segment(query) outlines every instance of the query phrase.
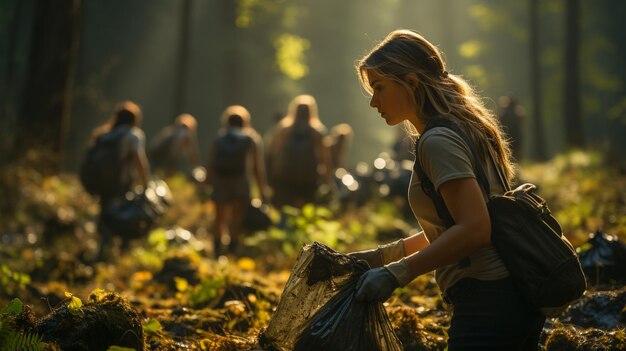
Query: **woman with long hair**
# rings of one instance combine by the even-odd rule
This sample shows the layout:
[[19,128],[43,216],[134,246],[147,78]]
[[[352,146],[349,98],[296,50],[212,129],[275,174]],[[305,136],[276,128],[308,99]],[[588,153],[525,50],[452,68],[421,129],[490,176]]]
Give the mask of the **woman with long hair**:
[[247,109],[240,105],[233,105],[226,108],[222,115],[222,125],[210,151],[207,169],[206,183],[212,186],[211,197],[215,205],[216,213],[214,225],[214,253],[216,258],[223,254],[222,245],[227,245],[228,250],[231,254],[235,254],[238,247],[242,231],[245,211],[251,200],[253,183],[256,187],[257,193],[262,202],[266,200],[267,188],[263,152],[262,138],[251,125],[251,116]]
[[317,100],[311,95],[304,94],[297,96],[290,102],[287,115],[280,122],[275,132],[268,151],[268,169],[273,182],[273,203],[279,207],[287,205],[299,208],[308,203],[314,203],[321,185],[329,186],[331,182],[331,165],[327,147],[324,144],[324,138],[328,131],[319,118]]
[[[489,195],[479,185],[473,165],[480,163],[486,172],[491,193],[503,194],[504,190],[498,177],[496,164],[507,181],[511,181],[514,171],[508,144],[496,117],[485,106],[482,100],[462,77],[448,72],[439,50],[421,35],[409,30],[395,30],[358,61],[356,68],[361,84],[371,95],[370,107],[375,108],[388,125],[392,126],[404,123],[417,139],[416,160],[443,200],[452,218],[451,224],[439,215],[431,198],[424,191],[419,177],[414,171],[409,188],[409,200],[413,211],[423,230],[407,238],[369,250],[352,253],[355,257],[368,261],[373,268],[362,276],[357,288],[356,299],[363,301],[386,301],[396,288],[406,285],[418,276],[435,270],[436,280],[447,302],[454,308],[448,335],[448,350],[536,350],[545,319],[538,309],[532,308],[516,288],[510,274],[492,244],[490,219],[486,204]],[[441,126],[426,128],[435,119],[444,119],[456,124],[468,136],[478,155],[474,157],[472,149],[462,137],[449,128]]]

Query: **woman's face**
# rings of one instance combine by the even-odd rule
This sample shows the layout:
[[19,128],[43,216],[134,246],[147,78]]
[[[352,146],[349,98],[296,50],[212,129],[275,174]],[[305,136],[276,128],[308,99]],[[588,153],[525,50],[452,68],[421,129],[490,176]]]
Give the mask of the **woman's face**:
[[393,126],[407,120],[414,124],[417,122],[416,104],[406,87],[398,82],[381,75],[374,71],[368,70],[367,73],[368,80],[372,89],[372,95],[370,103],[371,107],[376,108],[378,112],[388,125]]

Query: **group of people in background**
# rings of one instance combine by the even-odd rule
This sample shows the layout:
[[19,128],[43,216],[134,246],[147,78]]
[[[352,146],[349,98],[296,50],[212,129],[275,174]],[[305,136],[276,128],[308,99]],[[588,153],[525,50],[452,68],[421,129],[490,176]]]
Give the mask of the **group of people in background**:
[[105,135],[120,134],[121,147],[116,151],[120,170],[118,191],[110,194],[99,194],[101,210],[97,228],[101,238],[97,257],[102,260],[116,234],[104,210],[110,203],[121,200],[137,185],[146,188],[153,174],[164,180],[179,173],[191,174],[196,169],[205,167],[205,176],[198,179],[202,187],[210,192],[210,197],[215,206],[215,217],[212,230],[215,256],[236,252],[243,232],[243,216],[252,199],[258,199],[279,209],[288,206],[301,208],[308,203],[315,203],[321,193],[331,193],[335,183],[334,170],[347,166],[347,153],[352,135],[352,128],[346,122],[333,127],[330,132],[319,118],[317,102],[312,95],[299,95],[292,100],[288,107],[286,115],[281,117],[264,138],[252,125],[250,112],[242,105],[233,105],[226,107],[221,116],[221,126],[210,144],[206,162],[201,162],[197,134],[197,120],[193,115],[186,113],[180,114],[171,125],[165,126],[148,144],[142,128],[142,110],[135,102],[127,101],[117,104],[109,121],[94,130],[92,144]]
[[[191,174],[194,169],[203,169],[199,181],[208,190],[215,207],[215,218],[212,230],[215,257],[236,251],[243,233],[243,217],[251,199],[255,198],[278,209],[288,206],[299,208],[308,203],[315,203],[322,197],[341,196],[337,188],[341,183],[334,174],[337,169],[348,169],[347,154],[354,133],[348,123],[334,125],[329,131],[320,119],[316,99],[310,95],[299,95],[292,99],[285,115],[278,117],[274,126],[263,137],[252,125],[250,112],[242,105],[229,105],[222,113],[221,126],[210,145],[206,163],[201,161],[197,136],[197,119],[188,113],[179,114],[171,124],[159,131],[148,144],[142,128],[142,110],[135,102],[127,101],[117,104],[109,121],[95,129],[92,135],[92,143],[104,134],[122,135],[119,153],[119,186],[114,193],[100,195],[100,204],[103,209],[122,198],[136,185],[146,187],[153,174],[165,179],[180,173]],[[513,155],[518,160],[521,156],[521,119],[523,115],[514,97],[505,96],[500,99],[500,120],[510,136]],[[393,146],[393,160],[400,162],[413,159],[412,141],[403,128],[398,130],[397,142]],[[410,169],[400,169],[401,174],[391,180],[393,195],[404,202],[405,217],[412,217],[405,194],[410,176]],[[103,210],[98,221],[98,229],[101,239],[97,256],[101,260],[116,234],[108,223],[107,213]]]

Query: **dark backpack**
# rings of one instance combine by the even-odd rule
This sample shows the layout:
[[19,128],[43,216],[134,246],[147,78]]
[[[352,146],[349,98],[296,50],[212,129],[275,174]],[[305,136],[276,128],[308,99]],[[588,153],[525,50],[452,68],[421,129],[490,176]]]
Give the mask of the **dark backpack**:
[[225,132],[221,132],[218,136],[215,142],[213,165],[216,174],[221,176],[230,177],[244,175],[246,168],[247,156],[251,145],[253,141],[251,137],[238,128],[228,128]]
[[316,147],[314,139],[314,133],[310,128],[305,131],[294,131],[288,134],[278,156],[277,156],[275,173],[278,179],[286,183],[298,185],[316,185],[320,177],[318,171],[319,157],[316,152]]
[[93,145],[90,146],[81,165],[79,174],[81,182],[86,191],[93,195],[106,196],[118,194],[121,190],[120,177],[121,165],[120,163],[121,141],[125,134],[120,130],[114,130],[98,137]]
[[172,158],[179,156],[172,154],[176,153],[172,151],[172,145],[176,136],[175,131],[172,127],[167,127],[166,131],[158,134],[149,146],[147,154],[150,164],[153,169],[159,169],[167,166],[172,163]]
[[[544,199],[535,193],[536,186],[526,183],[511,191],[498,166],[495,166],[501,182],[506,191],[505,195],[491,195],[487,204],[492,228],[491,241],[520,290],[533,306],[541,310],[544,315],[551,317],[558,316],[572,302],[581,297],[586,289],[586,279],[574,249],[562,232],[561,226],[552,215]],[[462,137],[471,150],[474,159],[477,180],[487,194],[490,194],[488,179],[475,146],[464,131],[454,122],[441,118],[434,118],[427,125],[422,135],[428,130],[435,127],[447,127]],[[441,196],[436,190],[421,167],[418,153],[419,139],[415,147],[416,155],[414,169],[421,182],[423,191],[432,199],[438,214],[443,220],[447,227],[454,225],[454,221],[449,213]]]

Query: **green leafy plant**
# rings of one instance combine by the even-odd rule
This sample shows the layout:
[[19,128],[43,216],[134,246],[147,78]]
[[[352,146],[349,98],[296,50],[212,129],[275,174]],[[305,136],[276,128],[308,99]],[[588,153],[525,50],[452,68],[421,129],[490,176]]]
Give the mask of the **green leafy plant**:
[[[200,283],[190,288],[186,288],[183,293],[185,293],[185,297],[189,302],[191,306],[203,306],[209,304],[222,294],[226,286],[226,278],[222,275],[217,275],[200,281]],[[182,284],[178,283],[177,288],[181,289]]]
[[41,337],[35,333],[22,333],[14,329],[14,318],[20,315],[23,310],[23,302],[17,298],[10,301],[8,305],[0,309],[0,351],[43,351],[46,344],[41,341]]
[[10,301],[8,305],[0,309],[0,314],[8,315],[12,316],[16,316],[22,313],[23,309],[23,304],[21,300],[17,298],[14,298],[14,299]]
[[44,349],[45,343],[42,342],[40,336],[36,334],[26,333],[23,334],[10,329],[9,328],[5,336],[1,334],[3,340],[0,344],[0,350],[5,351],[43,351]]
[[150,319],[142,324],[142,327],[145,333],[151,335],[159,333],[163,328],[161,324],[158,320],[154,319]]
[[0,264],[0,294],[7,296],[15,295],[17,291],[24,288],[26,284],[30,283],[30,276],[27,274],[15,271],[5,264]]
[[71,314],[77,316],[82,317],[84,316],[84,312],[82,309],[83,304],[81,299],[68,292],[65,292],[65,296],[67,297],[69,301],[68,306],[68,310]]
[[284,228],[272,227],[268,230],[259,232],[249,238],[246,239],[246,244],[253,247],[260,248],[271,251],[280,246],[282,254],[287,256],[291,256],[298,252],[300,248],[303,244],[315,241],[321,242],[332,247],[340,247],[352,238],[347,233],[341,223],[336,220],[335,215],[331,210],[323,206],[317,206],[312,204],[308,204],[299,209],[289,206],[285,206],[282,210],[286,219]]

